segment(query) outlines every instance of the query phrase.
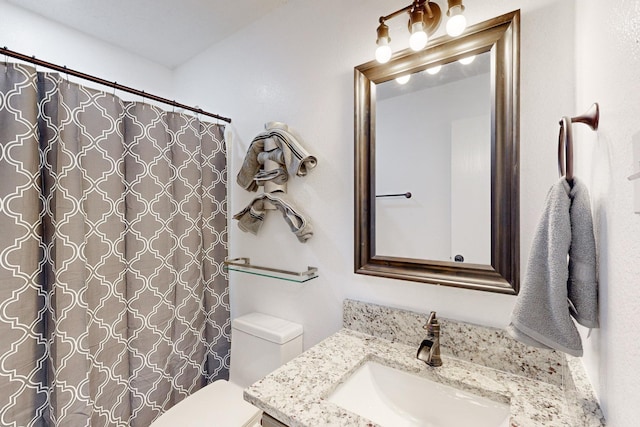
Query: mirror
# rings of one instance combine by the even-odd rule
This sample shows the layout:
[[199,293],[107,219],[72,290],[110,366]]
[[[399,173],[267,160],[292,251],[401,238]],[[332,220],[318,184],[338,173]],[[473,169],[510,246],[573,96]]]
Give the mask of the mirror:
[[[519,283],[519,178],[518,174],[519,10],[473,26],[456,39],[446,36],[431,41],[425,50],[417,52],[406,50],[398,53],[387,63],[368,62],[355,68],[355,273],[512,294],[517,294]],[[395,79],[404,76],[411,76],[409,82],[400,85]],[[475,57],[471,64],[461,64],[458,60]]]
[[456,61],[405,76],[411,77],[408,82],[392,80],[376,84],[375,213],[375,246],[377,255],[483,264],[491,264],[491,106],[490,51],[469,57],[472,63]]

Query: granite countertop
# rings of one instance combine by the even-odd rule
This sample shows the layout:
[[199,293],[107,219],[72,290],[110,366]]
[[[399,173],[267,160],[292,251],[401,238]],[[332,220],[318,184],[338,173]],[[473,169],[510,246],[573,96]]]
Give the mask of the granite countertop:
[[434,368],[415,358],[418,347],[425,336],[424,325],[428,314],[353,300],[345,300],[343,306],[343,329],[315,346],[244,391],[245,399],[288,426],[377,426],[370,421],[343,409],[327,400],[328,395],[367,361],[373,361],[396,368],[510,405],[510,427],[604,427],[606,423],[594,391],[579,359],[552,350],[529,347],[513,339],[503,330],[439,317],[441,328],[440,342],[443,366]]
[[510,404],[510,427],[577,426],[574,414],[569,408],[562,389],[556,385],[487,367],[443,354],[443,367],[433,368],[415,358],[416,347],[347,329],[342,329],[244,391],[245,399],[281,422],[291,427],[342,426],[377,426],[369,420],[347,411],[327,400],[327,396],[354,371],[368,361],[374,361],[499,401]]

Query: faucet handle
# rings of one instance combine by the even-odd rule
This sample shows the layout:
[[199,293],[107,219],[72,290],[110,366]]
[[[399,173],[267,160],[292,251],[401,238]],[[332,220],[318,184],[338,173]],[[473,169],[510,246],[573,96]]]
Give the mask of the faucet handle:
[[436,311],[431,311],[429,317],[427,321],[428,324],[434,323],[434,321],[437,322],[436,315]]
[[423,327],[424,329],[428,329],[430,325],[434,324],[438,324],[438,321],[436,317],[436,313],[435,311],[431,311],[427,321],[425,325]]
[[431,311],[426,324],[423,327],[423,329],[426,329],[429,333],[433,334],[435,333],[439,333],[440,325],[437,318],[436,317],[436,313],[435,311]]

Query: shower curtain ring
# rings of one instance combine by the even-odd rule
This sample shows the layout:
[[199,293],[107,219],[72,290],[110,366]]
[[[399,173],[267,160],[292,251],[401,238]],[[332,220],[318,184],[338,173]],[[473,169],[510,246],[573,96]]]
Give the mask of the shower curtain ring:
[[68,70],[66,65],[63,65],[63,67],[65,71],[66,77],[66,81],[69,88],[70,86],[69,75]]
[[34,65],[34,69],[37,75],[38,69],[38,64],[36,60],[36,56],[34,55],[31,56],[31,57],[33,61],[32,62]]
[[113,90],[112,96],[115,97],[116,95],[117,81],[114,81]]

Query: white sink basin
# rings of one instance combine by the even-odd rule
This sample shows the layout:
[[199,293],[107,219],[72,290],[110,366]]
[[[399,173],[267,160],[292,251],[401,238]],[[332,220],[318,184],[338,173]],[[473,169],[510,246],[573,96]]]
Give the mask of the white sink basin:
[[347,410],[371,420],[384,427],[509,427],[509,405],[495,401],[374,362],[369,361],[357,370],[329,396],[328,400]]

